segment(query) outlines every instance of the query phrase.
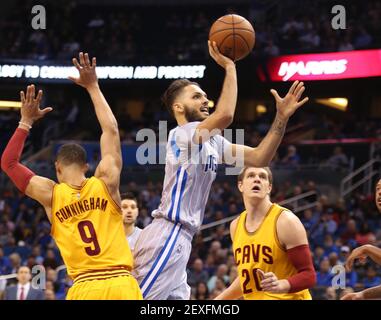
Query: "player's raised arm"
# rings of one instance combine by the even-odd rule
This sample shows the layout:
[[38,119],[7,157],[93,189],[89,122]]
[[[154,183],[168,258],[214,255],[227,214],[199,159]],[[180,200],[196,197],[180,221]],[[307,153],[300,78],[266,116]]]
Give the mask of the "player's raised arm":
[[35,86],[31,85],[27,87],[26,94],[22,90],[20,93],[21,103],[21,119],[17,128],[7,145],[1,157],[1,168],[9,177],[19,190],[43,205],[50,220],[50,210],[52,193],[55,182],[49,179],[37,175],[29,169],[20,163],[20,159],[27,136],[35,121],[45,116],[52,108],[39,109],[43,93],[40,89],[36,97],[35,92]]
[[268,166],[273,158],[283,138],[288,120],[293,115],[296,110],[308,101],[308,97],[306,97],[300,101],[302,95],[305,89],[303,82],[295,81],[292,85],[285,97],[281,98],[278,94],[276,90],[272,89],[271,91],[276,101],[277,114],[269,131],[259,145],[255,148],[247,146],[232,144],[231,146],[231,150],[227,150],[224,157],[226,163],[232,164],[236,163],[236,158],[243,154],[244,159],[244,166],[254,166],[259,167]]
[[218,101],[215,111],[206,119],[201,122],[197,127],[193,140],[196,143],[201,143],[208,140],[213,130],[218,129],[221,131],[228,127],[233,122],[237,99],[237,79],[235,63],[229,58],[222,55],[219,51],[215,42],[212,43],[208,40],[209,52],[211,56],[221,67],[225,69],[225,77],[221,94]]
[[381,249],[375,246],[368,244],[367,244],[357,248],[352,251],[345,264],[347,270],[350,271],[352,268],[353,264],[356,259],[358,259],[363,263],[365,263],[367,258],[368,257],[378,264],[381,265]]
[[75,58],[73,58],[73,63],[79,72],[79,78],[68,77],[70,80],[83,87],[87,90],[93,103],[97,118],[102,129],[102,133],[100,141],[101,155],[101,160],[95,172],[95,176],[103,180],[106,184],[113,198],[119,202],[119,190],[120,174],[122,167],[122,161],[120,141],[118,126],[116,119],[111,109],[101,91],[99,87],[96,71],[96,59],[94,56],[91,63],[87,53],[83,54],[82,51],[79,55],[79,61]]

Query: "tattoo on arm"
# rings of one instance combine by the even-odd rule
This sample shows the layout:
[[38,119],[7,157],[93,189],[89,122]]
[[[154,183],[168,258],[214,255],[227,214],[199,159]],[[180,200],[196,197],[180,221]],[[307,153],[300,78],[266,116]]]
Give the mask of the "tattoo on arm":
[[275,132],[275,134],[280,135],[278,136],[283,136],[285,132],[286,125],[286,121],[282,120],[277,117],[276,117],[273,123],[271,130]]

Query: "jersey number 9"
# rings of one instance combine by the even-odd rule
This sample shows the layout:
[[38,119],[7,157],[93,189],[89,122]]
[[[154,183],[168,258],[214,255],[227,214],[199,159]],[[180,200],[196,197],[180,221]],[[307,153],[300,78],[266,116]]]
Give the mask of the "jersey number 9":
[[82,241],[87,244],[93,244],[93,246],[84,247],[86,252],[89,256],[94,256],[99,254],[101,251],[94,227],[91,221],[87,220],[83,220],[85,221],[80,221],[78,224],[78,228]]

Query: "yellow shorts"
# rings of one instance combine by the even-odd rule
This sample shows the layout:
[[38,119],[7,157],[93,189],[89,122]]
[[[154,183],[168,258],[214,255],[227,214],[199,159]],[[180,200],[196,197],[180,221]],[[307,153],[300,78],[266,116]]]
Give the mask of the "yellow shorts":
[[76,283],[69,289],[66,299],[69,300],[143,300],[142,295],[138,284],[135,278],[131,275],[126,276],[121,276],[98,280],[89,280]]

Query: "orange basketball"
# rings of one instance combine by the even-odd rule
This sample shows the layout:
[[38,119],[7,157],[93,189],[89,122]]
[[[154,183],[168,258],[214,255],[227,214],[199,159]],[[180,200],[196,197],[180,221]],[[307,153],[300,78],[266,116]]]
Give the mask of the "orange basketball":
[[221,17],[215,21],[211,27],[209,34],[209,41],[215,41],[221,53],[235,61],[241,60],[251,52],[255,43],[255,32],[253,27],[250,22],[241,16],[234,14],[230,14]]

